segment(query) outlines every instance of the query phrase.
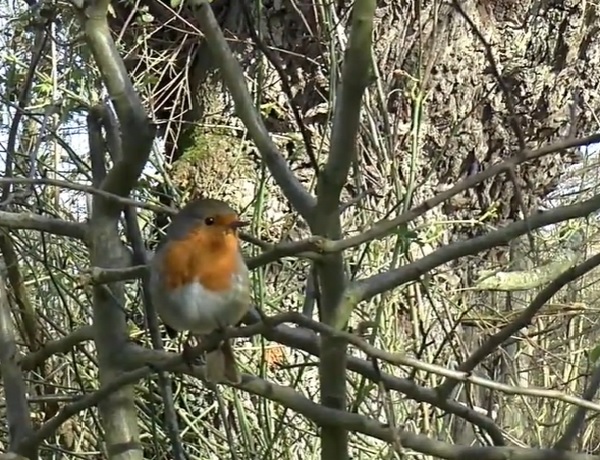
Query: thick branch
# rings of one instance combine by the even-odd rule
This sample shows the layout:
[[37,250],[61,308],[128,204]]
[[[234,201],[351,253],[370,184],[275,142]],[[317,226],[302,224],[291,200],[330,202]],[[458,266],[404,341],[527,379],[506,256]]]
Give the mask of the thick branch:
[[[105,176],[105,146],[96,144],[97,136],[90,136],[90,153],[93,165],[93,186],[120,195],[127,195],[137,180],[145,163],[152,139],[146,139],[144,129],[147,122],[141,119],[143,112],[138,106],[139,101],[129,80],[108,30],[106,15],[107,4],[98,2],[86,9],[87,18],[84,22],[85,30],[120,117],[125,154]],[[122,373],[115,362],[128,341],[128,332],[124,307],[125,299],[123,282],[93,287],[93,317],[94,337],[98,358],[100,388],[104,389],[111,386],[122,377]],[[143,456],[133,390],[131,386],[124,385],[111,392],[98,405],[108,456],[112,460],[141,460]],[[95,266],[111,269],[124,267],[130,259],[121,242],[118,227],[118,219],[122,206],[99,195],[93,195],[90,228],[90,262]],[[97,106],[88,118],[90,131],[97,131],[100,126],[92,121],[101,114],[102,109]],[[140,147],[132,145],[135,137],[139,136]]]
[[[104,191],[124,197],[128,196],[131,190],[136,184],[147,161],[154,140],[155,130],[151,125],[141,100],[139,96],[135,90],[113,40],[108,25],[107,18],[108,0],[90,0],[82,14],[82,22],[86,38],[111,98],[118,116],[121,128],[123,155],[111,170],[103,181],[100,187]],[[115,218],[122,208],[112,201],[97,199],[96,204],[104,206]]]
[[[371,51],[373,22],[376,0],[356,0],[353,6],[348,48],[345,55],[339,94],[335,101],[331,146],[326,165],[318,178],[316,212],[310,226],[314,234],[331,239],[340,239],[342,235],[340,216],[340,194],[346,182],[349,170],[357,155],[356,141],[360,123],[362,98],[369,81],[371,69]],[[322,338],[319,367],[321,403],[332,409],[342,410],[346,408],[346,378],[347,342],[339,337],[325,334]],[[319,317],[322,322],[329,325],[336,324],[337,312],[340,307],[347,282],[343,256],[340,252],[328,255],[315,263],[320,299]],[[347,430],[337,425],[326,425],[321,432],[321,459],[342,460],[349,458]]]
[[[432,439],[426,436],[396,429],[362,415],[325,407],[314,402],[289,387],[273,384],[253,376],[243,375],[242,383],[236,386],[242,390],[274,401],[303,415],[321,427],[336,426],[348,431],[358,432],[392,444],[399,437],[402,445],[428,455],[449,459],[469,459],[502,460],[509,458],[513,460],[593,460],[595,456],[547,449],[536,449],[509,447],[475,447],[449,444]],[[45,423],[34,437],[37,442],[41,433],[48,435],[55,431],[62,422],[73,415],[98,403],[107,396],[107,392],[117,390],[119,385],[128,385],[148,376],[155,370],[169,370],[204,378],[203,367],[185,365],[180,356],[164,352],[145,350],[139,353],[130,348],[139,360],[141,367],[124,375],[109,388],[100,390],[72,404],[65,406],[57,416]],[[152,364],[152,369],[144,364],[149,362]]]
[[243,122],[270,172],[284,194],[297,212],[309,221],[316,201],[295,176],[271,139],[260,115],[256,109],[245,82],[244,76],[238,60],[234,57],[213,14],[210,4],[204,0],[194,0],[193,4],[197,9],[197,17],[202,31],[219,68],[223,79],[234,101],[237,114]]

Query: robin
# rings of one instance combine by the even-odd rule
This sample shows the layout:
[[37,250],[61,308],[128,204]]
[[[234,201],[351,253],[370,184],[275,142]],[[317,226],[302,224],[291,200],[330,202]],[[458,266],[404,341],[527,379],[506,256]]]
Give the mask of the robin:
[[[189,331],[184,350],[189,349],[189,341],[193,338],[199,339],[213,332],[237,324],[247,312],[251,306],[249,272],[240,250],[238,229],[249,223],[240,220],[236,212],[225,202],[214,199],[198,199],[189,202],[174,216],[150,263],[150,291],[158,314],[166,326],[170,336],[174,338],[179,331]],[[206,377],[208,381],[239,383],[241,379],[229,340],[224,340],[216,350],[206,351]]]

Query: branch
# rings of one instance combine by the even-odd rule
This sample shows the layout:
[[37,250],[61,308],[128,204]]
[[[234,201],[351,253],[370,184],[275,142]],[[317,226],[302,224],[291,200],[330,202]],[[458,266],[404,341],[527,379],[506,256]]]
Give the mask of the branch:
[[81,240],[87,243],[87,230],[85,225],[81,223],[68,222],[62,219],[50,218],[27,212],[19,213],[0,211],[0,227],[12,229],[26,229],[37,230],[57,235],[69,237]]
[[[317,180],[317,203],[314,217],[309,223],[314,234],[329,238],[342,239],[342,228],[340,216],[340,196],[347,179],[350,168],[357,158],[357,137],[360,125],[362,98],[370,80],[372,60],[371,51],[374,15],[376,7],[376,0],[356,0],[352,8],[352,15],[348,46],[345,53],[341,80],[335,102],[330,151],[325,165]],[[334,335],[329,334],[322,337],[319,370],[321,403],[331,409],[341,410],[346,408],[346,394],[347,342]],[[323,258],[314,264],[319,290],[319,319],[325,324],[342,327],[346,324],[337,324],[338,311],[343,303],[343,294],[348,282],[342,253],[336,253]],[[325,426],[320,434],[322,459],[345,460],[349,458],[348,431],[338,426]]]
[[[164,422],[168,436],[171,442],[173,460],[188,460],[182,443],[174,400],[172,381],[167,372],[161,371],[158,375],[159,387],[163,402]],[[132,254],[133,263],[144,265],[148,263],[145,245],[139,223],[139,215],[135,206],[127,206],[124,211],[126,226],[126,236],[132,248]],[[164,350],[160,332],[157,312],[150,293],[150,276],[148,270],[141,276],[142,286],[142,302],[146,318],[146,325],[150,335],[153,348],[157,350]],[[106,126],[108,132],[110,127]],[[152,403],[153,408],[157,407]]]
[[363,95],[371,77],[372,58],[371,53],[373,26],[373,21],[376,5],[376,0],[356,0],[352,9],[352,22],[348,48],[345,54],[340,91],[335,103],[330,152],[327,161],[319,178],[317,188],[318,201],[317,206],[318,224],[322,220],[327,221],[331,218],[339,219],[338,210],[341,192],[346,181],[351,164],[356,160],[357,152],[356,141],[360,124],[361,106]]
[[89,285],[99,285],[142,278],[149,269],[148,265],[137,265],[135,266],[120,268],[110,268],[92,267],[83,272],[80,278],[78,287],[83,287]]
[[294,101],[294,92],[290,84],[291,79],[289,74],[275,55],[263,41],[259,35],[255,30],[255,25],[249,7],[246,2],[241,2],[240,5],[246,20],[247,27],[250,37],[271,64],[277,73],[279,77],[284,94],[286,95],[288,104],[291,110],[303,140],[307,155],[309,160],[309,163],[313,168],[317,177],[319,172],[319,167],[318,163],[311,140],[311,136],[300,111],[299,104]]
[[42,185],[46,185],[58,187],[69,190],[74,190],[84,192],[93,195],[101,196],[116,203],[150,210],[155,212],[174,214],[178,211],[160,204],[145,203],[118,195],[95,187],[68,181],[44,178],[0,178],[0,185],[5,184],[19,184]]
[[53,355],[66,353],[84,341],[88,341],[93,339],[93,327],[88,325],[80,328],[72,332],[68,335],[59,339],[46,342],[42,348],[21,358],[19,364],[23,370],[32,370],[39,366],[45,361]]
[[[299,241],[288,241],[279,243],[274,245],[270,243],[262,246],[267,249],[258,256],[245,259],[249,269],[255,269],[285,257],[294,256],[312,258],[317,258],[322,250],[326,240],[321,237],[312,237]],[[148,265],[137,265],[129,267],[108,269],[97,267],[92,267],[82,274],[80,282],[80,286],[89,285],[104,284],[112,282],[130,280],[140,278],[148,271]]]
[[[183,363],[181,355],[151,350],[132,344],[120,350],[119,362],[122,368],[133,370],[122,375],[106,386],[65,407],[53,418],[45,423],[35,435],[24,442],[39,442],[51,435],[62,423],[75,414],[97,404],[118,389],[150,375],[151,369],[139,369],[145,364],[150,362],[154,371],[166,370]],[[267,318],[266,324],[257,319],[250,327],[228,329],[225,334],[214,334],[191,352],[196,355],[217,344],[224,337],[245,337],[262,333],[269,339],[297,348],[302,349],[313,355],[319,356],[319,347],[317,338],[312,332],[305,329],[292,328],[278,324],[285,321],[297,319],[307,326],[313,326],[325,332],[340,333],[319,323],[308,320],[300,314],[290,312]],[[430,403],[447,412],[452,413],[471,422],[488,431],[498,445],[503,445],[502,437],[490,419],[456,402],[440,400],[438,396],[433,390],[422,388],[410,381],[393,377],[384,373],[376,372],[371,363],[355,357],[349,357],[349,368],[364,375],[372,380],[385,383],[386,388],[401,391],[417,401]],[[68,351],[67,339],[74,345],[78,342],[76,335],[83,339],[86,327],[56,343],[55,350]],[[31,365],[36,360],[33,356],[22,361]]]
[[[421,387],[411,380],[395,377],[375,369],[372,362],[353,356],[348,356],[346,362],[347,368],[359,374],[376,383],[384,383],[386,388],[400,392],[409,398],[421,403],[427,403],[448,413],[453,414],[475,425],[488,433],[495,445],[505,445],[504,439],[502,434],[492,419],[473,410],[455,401],[440,399],[439,395],[432,389]],[[305,352],[313,356],[320,357],[321,353],[320,341],[313,331],[300,328],[293,328],[283,325],[269,327],[262,335],[267,339]],[[243,320],[251,325],[261,322],[260,314],[252,312]]]
[[[274,384],[253,376],[243,375],[243,380],[239,388],[243,390],[274,401],[303,415],[322,427],[331,426],[341,428],[347,431],[356,432],[378,439],[393,445],[399,440],[402,446],[433,457],[456,460],[503,460],[507,459],[518,460],[597,460],[597,456],[545,449],[489,446],[485,447],[450,444],[404,430],[398,430],[362,415],[334,409],[322,406],[303,396],[289,387]],[[191,374],[196,376],[197,372],[192,370]]]
[[[363,415],[324,407],[303,396],[292,388],[267,382],[257,377],[244,374],[241,383],[235,386],[240,389],[276,402],[301,414],[321,427],[338,427],[348,431],[358,432],[394,445],[398,438],[403,446],[424,454],[447,459],[468,459],[501,460],[508,458],[515,460],[595,460],[595,456],[547,449],[538,449],[511,447],[486,447],[454,445],[431,439],[423,435],[395,429]],[[99,403],[111,391],[116,391],[119,386],[130,385],[158,370],[168,370],[204,378],[204,371],[203,367],[184,364],[180,355],[156,351],[146,350],[141,353],[132,352],[143,363],[151,362],[151,366],[145,365],[124,375],[112,384],[63,408],[57,415],[43,425],[27,442],[40,442],[42,434],[49,436],[66,420],[77,413]]]
[[409,367],[449,378],[467,382],[487,388],[494,389],[508,394],[534,396],[549,399],[558,400],[589,409],[600,412],[600,405],[584,399],[565,394],[559,391],[533,387],[523,388],[500,383],[473,375],[468,371],[450,370],[438,365],[427,363],[400,353],[395,353],[382,350],[371,345],[358,336],[347,332],[338,330],[332,327],[305,317],[299,313],[293,312],[287,312],[267,319],[266,323],[259,323],[248,327],[230,331],[226,336],[231,337],[246,337],[258,334],[266,335],[269,328],[279,324],[290,322],[324,335],[341,339],[353,345],[371,358],[376,358],[394,365],[404,365]]
[[[108,0],[89,0],[80,15],[86,38],[118,116],[121,130],[123,155],[111,170],[103,181],[100,187],[104,191],[124,197],[128,196],[130,192],[137,182],[147,161],[154,140],[155,130],[151,125],[142,102],[133,85],[113,40],[107,23]],[[121,207],[110,201],[98,199],[95,205],[105,207],[108,214],[115,216],[121,211]]]
[[37,458],[37,447],[30,445],[23,445],[18,447],[23,439],[31,435],[33,428],[31,417],[26,397],[27,391],[23,374],[17,363],[17,351],[15,326],[11,314],[6,288],[3,277],[0,277],[0,365],[6,409],[6,419],[11,449],[33,459]]
[[357,281],[349,290],[348,296],[356,302],[367,299],[395,288],[407,282],[416,280],[421,276],[444,263],[506,243],[528,232],[548,225],[567,220],[586,216],[600,209],[600,195],[596,195],[590,199],[574,205],[559,207],[550,211],[540,212],[522,221],[515,222],[503,228],[469,240],[457,242],[443,247],[411,264]]
[[583,138],[570,138],[558,141],[535,150],[526,149],[500,163],[490,167],[477,174],[468,177],[447,190],[436,195],[410,210],[390,220],[384,219],[372,225],[370,229],[358,235],[342,240],[332,242],[329,248],[330,251],[339,251],[355,247],[373,240],[382,238],[392,233],[398,226],[412,221],[442,203],[456,195],[479,184],[483,181],[510,170],[519,164],[567,149],[584,146],[600,142],[600,133]]
[[253,101],[246,85],[244,76],[238,60],[233,55],[215,18],[210,5],[206,0],[193,0],[192,4],[196,7],[196,16],[210,50],[221,72],[222,77],[232,97],[238,115],[248,130],[249,134],[256,145],[266,165],[285,196],[302,217],[309,221],[315,205],[315,199],[303,186],[290,169],[285,160],[270,137],[260,115],[255,108]]
[[543,265],[527,270],[508,271],[482,270],[478,279],[474,281],[475,285],[470,289],[482,291],[484,290],[503,291],[520,291],[534,289],[550,282],[565,270],[574,265],[577,261],[580,254],[566,249],[565,252]]
[[[558,291],[569,283],[579,278],[600,265],[600,254],[597,254],[578,265],[570,268],[564,272],[553,281],[537,295],[525,310],[512,322],[490,337],[464,362],[458,367],[458,371],[469,373],[498,347],[521,329],[527,326],[538,312]],[[437,387],[437,392],[445,398],[449,396],[457,383],[451,379],[447,379]]]
[[[86,35],[118,114],[122,138],[123,154],[108,173],[104,174],[106,157],[105,145],[97,145],[97,134],[89,137],[90,156],[94,165],[92,172],[92,184],[96,187],[118,195],[126,196],[136,183],[148,156],[153,139],[144,110],[127,74],[109,31],[106,17],[108,0],[90,0],[82,19]],[[120,379],[121,372],[115,362],[129,338],[125,312],[123,308],[125,296],[123,283],[114,283],[107,286],[93,286],[93,317],[94,337],[98,361],[99,380],[102,390]],[[142,459],[142,449],[133,389],[129,386],[123,386],[109,394],[98,407],[109,459]],[[118,221],[122,206],[99,195],[94,195],[89,226],[90,238],[90,261],[92,265],[107,268],[121,268],[125,266],[129,258],[121,242]],[[102,107],[95,106],[90,113],[88,130],[98,130],[97,118],[102,112]]]

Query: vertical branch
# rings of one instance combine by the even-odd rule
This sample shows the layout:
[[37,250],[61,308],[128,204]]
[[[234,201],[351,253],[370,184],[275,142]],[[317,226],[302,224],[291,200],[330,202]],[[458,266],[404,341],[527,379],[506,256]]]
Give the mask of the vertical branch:
[[[171,441],[173,452],[173,460],[186,460],[185,451],[182,444],[173,395],[171,379],[167,371],[158,371],[158,381],[164,406],[164,416],[166,430]],[[147,254],[138,220],[137,209],[133,206],[127,206],[124,210],[126,230],[126,236],[133,249],[133,265],[148,265]],[[146,271],[141,277],[142,289],[142,299],[146,320],[152,343],[154,349],[164,351],[161,334],[160,333],[157,313],[149,293],[149,275]],[[118,161],[122,155],[121,141],[118,135],[119,127],[114,115],[109,106],[106,103],[102,109],[108,149],[114,162]]]
[[[16,333],[10,310],[4,277],[0,275],[0,368],[3,382],[7,421],[11,448],[15,448],[22,440],[32,434],[32,421],[26,397],[26,390],[24,378],[20,367],[17,363]],[[37,446],[27,445],[27,452],[21,451],[20,453],[32,459],[37,458]]]
[[[140,98],[135,90],[111,36],[107,20],[109,0],[86,0],[79,14],[87,42],[90,47],[116,111],[121,129],[121,142],[123,154],[104,178],[98,166],[104,162],[104,148],[94,143],[90,144],[91,156],[95,158],[95,170],[94,185],[105,191],[122,196],[127,196],[136,184],[148,159],[154,138],[154,129],[150,124]],[[124,285],[121,281],[104,286],[94,286],[93,291],[93,323],[99,366],[100,386],[105,387],[122,375],[117,361],[128,340],[128,335],[124,305]],[[109,459],[117,460],[143,459],[132,386],[124,386],[109,396],[99,404]],[[122,205],[95,194],[92,203],[90,225],[91,265],[104,268],[122,268],[128,263],[128,256],[121,242],[117,224]]]
[[[121,375],[117,362],[120,351],[126,346],[128,337],[124,307],[125,300],[124,285],[121,281],[104,286],[93,286],[93,313],[94,335],[98,357],[100,386],[105,387]],[[124,386],[99,403],[98,407],[105,433],[105,440],[109,459],[142,459],[142,451],[139,442],[139,433],[132,386]],[[90,222],[91,244],[91,264],[107,268],[120,268],[126,266],[128,258],[119,236],[116,218],[109,218],[98,203],[98,196],[93,196]],[[96,122],[99,108],[93,108],[88,117],[88,125],[90,144],[90,155],[92,159],[93,184],[97,188],[105,176],[105,150],[100,133],[95,130],[101,126]]]
[[[565,430],[564,433],[554,445],[554,449],[565,451],[571,449],[573,442],[579,434],[585,423],[585,417],[588,410],[584,407],[579,406],[575,408],[574,413]],[[593,372],[590,380],[583,394],[583,398],[589,401],[593,400],[600,387],[600,365],[597,365]]]
[[[103,180],[100,188],[108,192],[122,196],[127,196],[136,184],[146,164],[154,141],[155,127],[151,125],[142,102],[133,85],[110,33],[107,20],[108,0],[90,0],[84,3],[84,9],[79,12],[86,39],[90,47],[118,117],[121,130],[121,142],[123,155]],[[122,210],[122,206],[106,199],[97,199],[97,203],[111,219],[116,219]]]
[[[356,161],[357,153],[356,141],[359,128],[362,98],[370,79],[373,21],[376,4],[375,0],[356,0],[352,12],[352,21],[348,48],[345,55],[340,92],[335,104],[332,133],[331,148],[326,164],[318,179],[316,212],[311,226],[313,233],[332,239],[342,239],[340,212],[340,196],[352,163]],[[321,401],[325,406],[341,410],[346,410],[346,343],[343,339],[323,335],[321,339],[320,381]],[[347,308],[342,307],[347,280],[342,253],[326,255],[315,264],[320,291],[320,321],[335,327],[346,327],[338,322],[339,310]],[[325,426],[321,432],[321,459],[349,459],[348,446],[348,432],[340,426]]]

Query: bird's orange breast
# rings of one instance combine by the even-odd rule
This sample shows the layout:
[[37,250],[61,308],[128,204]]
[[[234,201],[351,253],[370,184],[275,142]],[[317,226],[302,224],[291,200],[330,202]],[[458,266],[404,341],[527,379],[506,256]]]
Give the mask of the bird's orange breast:
[[232,233],[220,233],[200,230],[191,233],[186,239],[169,242],[165,248],[163,272],[165,287],[172,290],[195,281],[200,282],[204,288],[216,292],[229,290],[232,286],[232,275],[238,271],[239,258],[237,237]]

